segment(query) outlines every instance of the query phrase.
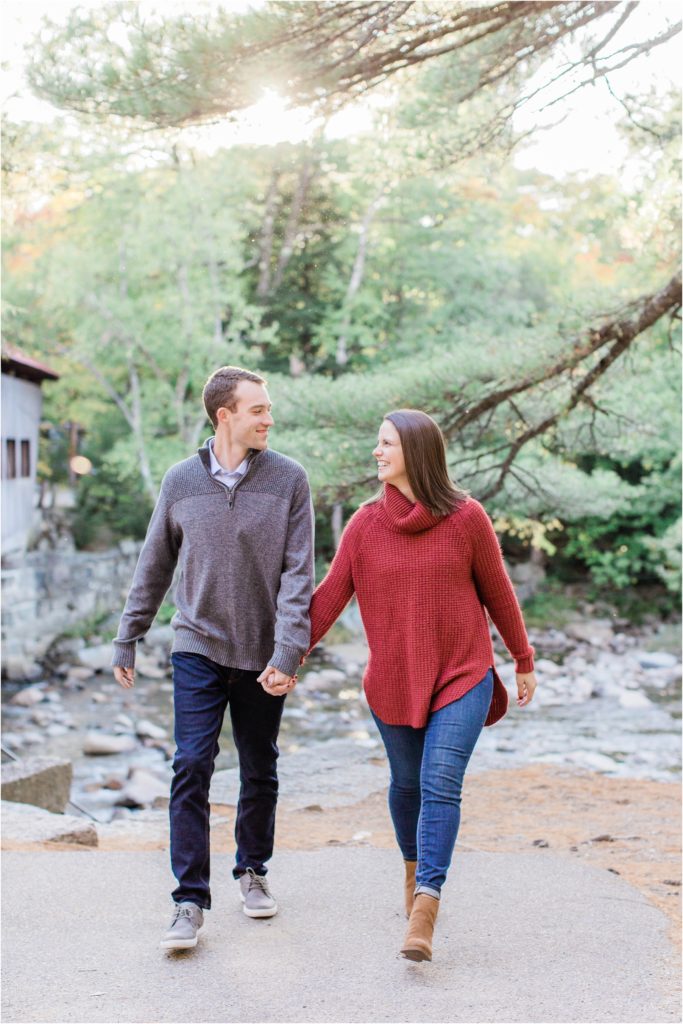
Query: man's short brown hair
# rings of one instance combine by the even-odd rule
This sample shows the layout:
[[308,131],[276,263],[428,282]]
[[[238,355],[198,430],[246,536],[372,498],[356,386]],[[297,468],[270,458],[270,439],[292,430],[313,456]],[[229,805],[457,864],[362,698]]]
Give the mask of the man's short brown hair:
[[208,379],[204,387],[202,396],[206,411],[215,430],[218,424],[217,413],[218,408],[224,407],[234,411],[236,406],[234,394],[238,384],[245,380],[264,385],[267,383],[262,377],[251,371],[235,366],[223,366],[214,371]]

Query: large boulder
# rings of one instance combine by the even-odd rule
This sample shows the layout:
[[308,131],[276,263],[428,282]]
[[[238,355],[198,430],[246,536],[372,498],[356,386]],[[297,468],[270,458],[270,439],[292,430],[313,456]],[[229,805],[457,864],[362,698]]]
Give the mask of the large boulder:
[[40,757],[36,757],[4,764],[1,769],[2,793],[2,800],[33,805],[52,812],[60,813],[64,811],[69,799],[72,777],[72,766],[70,761]]
[[98,845],[97,831],[93,822],[72,815],[55,814],[43,809],[31,805],[6,801],[2,801],[2,843],[4,848],[20,845],[38,843],[65,843],[92,847]]
[[25,681],[32,681],[40,679],[43,674],[43,670],[41,666],[37,661],[25,654],[12,654],[6,653],[3,659],[2,673],[4,677],[10,680]]

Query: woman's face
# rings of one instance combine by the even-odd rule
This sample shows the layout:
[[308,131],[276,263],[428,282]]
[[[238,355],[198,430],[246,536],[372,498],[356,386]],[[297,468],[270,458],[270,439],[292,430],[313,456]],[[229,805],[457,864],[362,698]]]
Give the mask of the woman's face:
[[391,421],[385,420],[381,425],[378,437],[378,443],[372,454],[377,461],[377,470],[378,480],[383,483],[390,483],[397,487],[402,483],[408,484],[404,457],[399,433]]

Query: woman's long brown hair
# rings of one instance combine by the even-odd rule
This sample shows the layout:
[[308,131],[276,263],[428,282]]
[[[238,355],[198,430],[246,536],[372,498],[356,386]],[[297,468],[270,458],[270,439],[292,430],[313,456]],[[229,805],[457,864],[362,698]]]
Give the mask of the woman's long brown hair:
[[446,455],[446,441],[440,428],[432,417],[420,410],[400,409],[386,413],[384,419],[392,423],[398,432],[401,442],[408,481],[413,492],[418,500],[435,515],[448,515],[467,499],[468,493],[455,485],[448,474]]

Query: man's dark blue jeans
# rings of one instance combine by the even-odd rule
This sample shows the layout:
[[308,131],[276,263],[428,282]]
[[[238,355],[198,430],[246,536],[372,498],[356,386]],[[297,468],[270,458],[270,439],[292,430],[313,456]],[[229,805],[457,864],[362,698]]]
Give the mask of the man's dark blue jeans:
[[229,706],[234,741],[238,752],[241,784],[235,825],[236,863],[232,873],[236,879],[251,867],[259,876],[266,873],[265,863],[272,856],[278,787],[277,770],[277,740],[285,697],[268,695],[257,681],[259,672],[224,667],[201,655],[180,652],[172,654],[176,748],[170,806],[171,865],[178,884],[171,896],[176,903],[188,900],[205,909],[211,907],[210,876],[209,790],[225,711]]

